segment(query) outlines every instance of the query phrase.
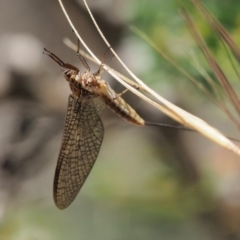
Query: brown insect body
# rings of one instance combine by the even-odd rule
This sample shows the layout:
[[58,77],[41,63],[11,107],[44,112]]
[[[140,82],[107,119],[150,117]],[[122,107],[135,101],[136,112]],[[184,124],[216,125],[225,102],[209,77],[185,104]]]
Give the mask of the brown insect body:
[[143,126],[145,123],[144,121],[130,105],[126,103],[124,99],[119,96],[110,86],[106,81],[102,80],[100,75],[96,75],[92,74],[88,71],[82,74],[78,71],[77,75],[75,70],[66,70],[64,74],[65,78],[69,82],[71,90],[74,96],[80,97],[86,90],[89,95],[93,96],[101,96],[104,101],[109,108],[115,113],[127,121],[137,125]]
[[104,134],[104,128],[100,116],[106,105],[114,112],[124,119],[134,124],[141,126],[145,124],[144,120],[111,88],[107,82],[101,79],[100,70],[95,74],[91,74],[88,66],[85,60],[79,55],[82,62],[87,69],[84,73],[81,73],[78,68],[70,64],[64,62],[54,54],[44,48],[46,54],[61,66],[68,69],[64,73],[64,77],[69,83],[72,93],[69,97],[63,137],[62,143],[55,173],[53,190],[54,200],[57,207],[61,209],[67,208],[75,198],[88,176],[94,164],[99,153]]

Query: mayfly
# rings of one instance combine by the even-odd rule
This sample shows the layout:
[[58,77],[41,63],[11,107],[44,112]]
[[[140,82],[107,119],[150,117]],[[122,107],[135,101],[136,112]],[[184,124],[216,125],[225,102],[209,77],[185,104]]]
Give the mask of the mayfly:
[[[146,122],[142,119],[132,107],[125,102],[122,97],[113,90],[107,82],[101,79],[100,72],[102,63],[97,72],[92,74],[86,60],[78,52],[78,56],[87,70],[83,73],[76,67],[68,63],[64,62],[54,54],[46,49],[44,49],[44,53],[50,57],[62,67],[67,68],[64,72],[64,76],[70,86],[71,92],[68,99],[68,104],[63,137],[55,173],[53,191],[55,204],[58,208],[62,209],[66,208],[70,205],[77,195],[89,174],[96,160],[100,149],[104,134],[104,128],[100,116],[106,105],[115,113],[124,119],[133,124],[140,126],[148,125],[172,127],[166,124]],[[191,130],[180,126],[175,128]]]
[[137,114],[135,110],[126,103],[110,86],[106,81],[102,80],[100,75],[101,65],[97,72],[92,74],[84,58],[78,53],[79,56],[87,70],[83,73],[76,67],[68,63],[64,62],[54,54],[46,49],[44,49],[45,53],[62,67],[67,68],[64,72],[64,78],[68,81],[72,92],[69,96],[63,138],[55,173],[53,191],[55,204],[58,208],[63,209],[68,207],[75,198],[84,183],[94,164],[98,155],[104,135],[104,128],[100,116],[106,105],[117,114],[126,120],[134,124],[142,126],[145,124],[144,120]]

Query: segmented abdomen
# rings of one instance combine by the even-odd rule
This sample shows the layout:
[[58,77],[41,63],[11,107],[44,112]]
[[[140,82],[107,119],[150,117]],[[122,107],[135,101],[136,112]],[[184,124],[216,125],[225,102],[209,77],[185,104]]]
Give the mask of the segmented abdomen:
[[127,104],[124,99],[122,99],[119,95],[118,97],[117,94],[115,99],[112,99],[106,96],[102,96],[107,106],[115,113],[127,121],[132,123],[133,124],[139,125],[141,126],[145,124],[145,122],[130,105]]

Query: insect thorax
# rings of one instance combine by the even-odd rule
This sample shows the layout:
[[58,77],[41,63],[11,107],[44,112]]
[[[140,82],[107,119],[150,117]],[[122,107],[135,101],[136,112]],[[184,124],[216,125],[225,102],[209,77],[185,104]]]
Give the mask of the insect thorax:
[[99,80],[102,78],[98,75],[91,74],[89,71],[87,71],[82,74],[81,75],[80,71],[77,72],[72,70],[68,70],[64,72],[64,76],[67,81],[69,82],[70,88],[73,94],[78,97],[82,96],[85,97],[89,97],[91,98],[95,96],[98,96],[97,91],[98,88],[99,90]]

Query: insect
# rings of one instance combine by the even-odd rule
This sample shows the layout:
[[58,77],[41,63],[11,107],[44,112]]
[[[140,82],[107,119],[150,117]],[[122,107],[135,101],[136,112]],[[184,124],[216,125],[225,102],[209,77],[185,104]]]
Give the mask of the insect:
[[51,58],[62,67],[66,68],[63,75],[69,84],[72,93],[69,96],[63,137],[57,164],[55,173],[53,190],[54,200],[57,207],[61,209],[67,208],[75,198],[86,180],[96,160],[100,149],[104,134],[104,128],[100,116],[106,105],[115,113],[124,119],[133,124],[140,126],[156,126],[181,129],[182,130],[195,131],[183,126],[175,126],[162,123],[156,123],[143,120],[131,106],[125,102],[123,98],[113,90],[107,82],[101,79],[100,72],[102,63],[97,72],[92,74],[86,60],[79,53],[79,45],[78,47],[78,56],[87,70],[83,73],[76,67],[68,63],[63,62],[60,58],[48,50],[44,48],[44,53]]
[[84,58],[78,54],[87,70],[83,73],[76,67],[68,63],[64,62],[54,54],[46,49],[44,49],[44,53],[50,57],[62,67],[67,68],[64,72],[64,77],[68,82],[72,93],[69,95],[68,102],[67,112],[62,142],[55,173],[53,190],[54,200],[57,207],[61,209],[67,208],[75,198],[89,174],[96,160],[100,149],[104,134],[104,128],[100,116],[106,105],[114,112],[124,119],[136,125],[143,126],[145,122],[136,112],[133,108],[126,103],[110,86],[106,81],[102,80],[100,75],[101,65],[97,72],[92,74]]

